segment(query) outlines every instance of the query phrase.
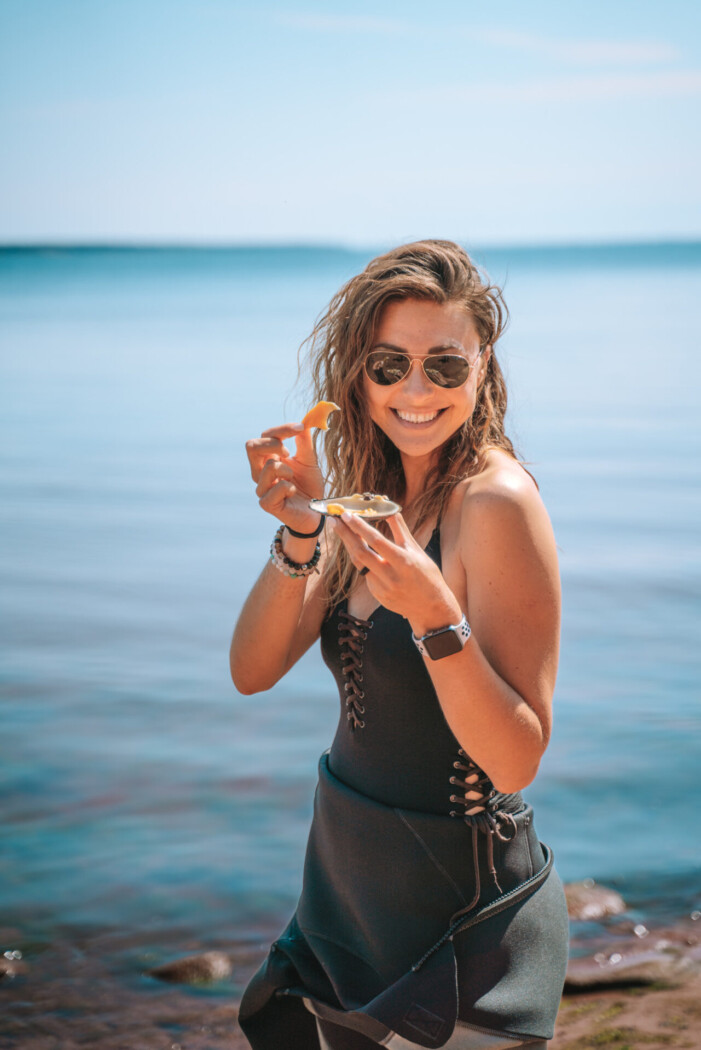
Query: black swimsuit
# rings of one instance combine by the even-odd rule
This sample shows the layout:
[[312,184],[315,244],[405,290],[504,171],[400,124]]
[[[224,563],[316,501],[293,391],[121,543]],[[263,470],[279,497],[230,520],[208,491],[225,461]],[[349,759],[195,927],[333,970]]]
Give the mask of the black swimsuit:
[[[459,757],[459,747],[446,721],[427,670],[413,642],[409,625],[401,616],[379,605],[367,621],[348,615],[346,599],[339,604],[321,629],[321,652],[338,685],[345,707],[327,759],[330,771],[346,785],[386,805],[445,815],[457,808],[450,798],[456,791],[450,780],[457,774],[453,764]],[[441,567],[439,528],[435,529],[425,551]],[[519,809],[524,807],[519,796],[511,796]]]
[[[563,892],[548,850],[537,841],[531,811],[519,795],[501,795],[461,748],[447,724],[423,660],[415,648],[407,620],[380,605],[366,621],[349,615],[345,600],[336,607],[321,629],[321,651],[339,686],[342,716],[329,754],[322,756],[301,898],[295,915],[245,992],[239,1020],[254,1050],[311,1050],[320,1046],[315,1016],[387,1047],[495,1048],[551,1038],[564,978],[567,956],[567,918]],[[425,551],[440,565],[440,532],[436,528]]]

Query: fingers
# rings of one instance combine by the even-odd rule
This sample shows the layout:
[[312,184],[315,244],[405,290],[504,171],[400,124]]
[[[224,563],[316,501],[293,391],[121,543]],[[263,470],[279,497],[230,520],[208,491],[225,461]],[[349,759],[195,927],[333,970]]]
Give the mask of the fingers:
[[264,439],[270,438],[283,440],[289,438],[297,436],[305,430],[300,422],[293,424],[285,424],[262,431],[261,438]]
[[398,545],[404,545],[407,543],[415,543],[414,538],[400,512],[397,513],[388,518],[388,524],[394,539]]
[[286,480],[280,480],[265,492],[263,494],[259,500],[259,504],[262,509],[276,517],[284,510],[287,501],[296,494],[297,490],[294,484]]
[[345,512],[340,519],[333,519],[335,527],[348,552],[355,567],[363,574],[384,567],[392,569],[395,575],[410,564],[413,556],[410,552],[411,548],[420,549],[399,512],[388,519],[389,526],[392,532],[392,539],[387,538],[356,515]]
[[270,489],[281,481],[286,481],[291,482],[294,476],[292,470],[285,462],[273,458],[266,461],[259,473],[256,493],[259,498],[264,496]]
[[260,477],[261,471],[266,462],[272,459],[281,460],[289,457],[289,452],[280,440],[260,438],[261,439],[252,439],[246,442],[246,451],[253,480],[257,482]]
[[[367,542],[356,535],[349,529],[345,529],[342,523],[334,520],[333,527],[344,544],[354,566],[363,575],[370,571],[376,570],[387,563]],[[373,529],[373,535],[378,536]]]
[[[356,535],[367,544],[377,551],[382,558],[391,560],[397,553],[397,547],[402,547],[406,545],[407,539],[413,542],[413,538],[402,519],[401,526],[393,526],[394,516],[388,520],[393,533],[393,540],[384,536],[357,515],[346,512],[341,517],[341,521],[350,533]],[[395,531],[403,526],[403,532]]]
[[295,458],[301,467],[310,468],[318,467],[317,459],[314,449],[311,430],[303,428],[301,423],[279,425],[264,431],[259,438],[252,439],[246,442],[246,450],[253,480],[258,483],[263,465],[270,459],[287,459],[291,457],[289,449],[284,445],[283,441],[292,437],[296,438],[296,449]]
[[246,451],[250,458],[253,456],[265,456],[276,455],[283,458],[289,456],[289,451],[279,438],[261,436],[260,438],[251,439],[246,442]]

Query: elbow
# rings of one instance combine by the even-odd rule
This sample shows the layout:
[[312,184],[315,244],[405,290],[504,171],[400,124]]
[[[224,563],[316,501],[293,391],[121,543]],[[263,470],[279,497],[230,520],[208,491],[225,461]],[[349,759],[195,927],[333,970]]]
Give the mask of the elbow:
[[230,672],[232,681],[236,689],[240,694],[248,696],[269,690],[277,683],[280,677],[267,677],[260,674],[260,669],[256,670],[245,666],[243,662],[236,659],[233,652],[230,656]]
[[247,696],[255,695],[256,693],[264,691],[264,689],[248,683],[243,679],[239,677],[235,677],[232,673],[232,680],[235,687],[240,694]]
[[516,760],[512,759],[509,763],[494,771],[494,776],[490,776],[493,785],[498,792],[506,794],[514,794],[523,790],[533,782],[538,772],[541,760],[545,750],[544,744],[536,750],[531,756],[525,755]]
[[237,691],[242,695],[249,696],[266,691],[273,687],[275,681],[269,684],[257,681],[250,681],[243,676],[232,673],[232,681]]
[[253,684],[248,681],[246,677],[236,665],[232,659],[230,662],[230,672],[232,681],[235,688],[238,692],[244,695],[252,695],[258,691]]
[[523,790],[531,784],[535,778],[539,767],[539,761],[534,764],[517,769],[512,768],[503,771],[491,779],[493,785],[497,792],[505,794],[514,794]]
[[238,623],[230,642],[229,655],[229,666],[232,682],[239,693],[248,696],[263,692],[273,688],[285,673],[285,667],[280,665],[280,659],[262,650],[259,639],[246,633]]
[[256,693],[265,693],[275,685],[275,681],[264,681],[249,679],[244,675],[232,673],[231,678],[237,691],[243,696],[255,696]]
[[505,794],[513,794],[521,791],[530,785],[536,777],[543,756],[548,745],[550,734],[550,723],[548,719],[536,720],[534,716],[528,737],[522,741],[518,749],[514,748],[508,758],[505,756],[500,768],[494,770],[494,776],[490,778],[496,790]]

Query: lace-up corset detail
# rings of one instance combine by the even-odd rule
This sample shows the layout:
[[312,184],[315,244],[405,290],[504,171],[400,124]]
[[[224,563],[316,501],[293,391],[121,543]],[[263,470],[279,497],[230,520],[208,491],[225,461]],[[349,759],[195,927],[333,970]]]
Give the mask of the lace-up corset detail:
[[373,625],[372,621],[363,620],[352,616],[344,610],[340,610],[338,627],[341,652],[342,672],[345,678],[344,688],[348,722],[351,730],[365,728],[365,722],[361,716],[366,712],[363,703],[365,696],[362,686],[363,681],[362,664],[363,644],[367,638],[367,632]]
[[458,750],[458,760],[454,761],[453,767],[460,772],[461,776],[450,776],[450,784],[464,789],[464,794],[460,795],[451,794],[450,799],[451,803],[465,807],[462,811],[451,811],[451,817],[461,816],[469,823],[483,823],[483,821],[473,819],[487,812],[488,803],[496,793],[488,776],[469,757],[463,749]]
[[[488,776],[467,754],[463,749],[459,749],[457,760],[453,762],[453,768],[461,774],[450,776],[450,784],[463,789],[463,794],[450,794],[450,802],[463,808],[450,810],[450,816],[462,818],[472,830],[473,850],[475,865],[476,894],[467,911],[478,903],[480,892],[480,883],[478,859],[478,832],[485,833],[487,841],[487,864],[497,889],[501,891],[494,863],[494,836],[503,842],[509,842],[517,832],[517,827],[512,815],[499,808],[495,790]],[[509,827],[510,834],[504,834],[503,827]]]
[[450,817],[461,817],[466,823],[476,826],[478,830],[495,834],[503,841],[509,841],[513,835],[504,836],[501,831],[501,825],[505,823],[515,829],[515,825],[510,814],[499,809],[499,805],[495,798],[497,794],[488,776],[467,754],[463,749],[459,749],[457,760],[453,762],[453,768],[461,772],[461,776],[450,776],[450,784],[462,788],[464,793],[460,795],[450,794],[450,802],[464,808],[450,811]]

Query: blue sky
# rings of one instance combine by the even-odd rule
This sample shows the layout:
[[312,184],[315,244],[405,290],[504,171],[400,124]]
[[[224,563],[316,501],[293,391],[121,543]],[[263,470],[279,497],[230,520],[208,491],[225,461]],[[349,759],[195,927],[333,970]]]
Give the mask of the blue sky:
[[300,0],[297,5],[240,3],[235,0],[0,0],[0,241],[328,242],[373,245],[422,236],[446,236],[479,244],[701,237],[701,5],[695,0],[530,3],[502,0],[491,7],[462,0],[439,3]]

